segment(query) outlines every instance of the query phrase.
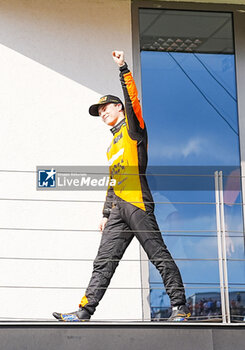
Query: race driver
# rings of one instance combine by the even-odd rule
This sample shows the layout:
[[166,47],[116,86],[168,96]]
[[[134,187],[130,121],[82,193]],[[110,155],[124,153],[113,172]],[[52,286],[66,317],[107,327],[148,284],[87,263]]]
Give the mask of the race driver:
[[89,113],[93,116],[99,116],[104,123],[112,127],[113,139],[107,151],[107,155],[110,168],[110,178],[116,180],[115,185],[108,188],[106,199],[103,210],[103,217],[100,223],[100,229],[103,233],[97,256],[94,262],[92,275],[84,296],[80,303],[78,311],[67,313],[60,313],[54,312],[53,316],[59,320],[69,322],[89,320],[103,296],[124,252],[135,235],[147,254],[150,261],[154,264],[161,274],[166,291],[170,299],[172,311],[169,321],[185,321],[190,315],[190,311],[186,305],[186,301],[184,288],[179,270],[163,241],[159,228],[154,215],[154,205],[152,196],[148,186],[145,174],[147,165],[147,133],[145,123],[142,117],[142,112],[137,93],[135,82],[124,59],[124,52],[115,50],[112,55],[120,71],[120,79],[125,101],[125,106],[118,97],[111,95],[106,95],[100,98],[99,102],[89,107]]

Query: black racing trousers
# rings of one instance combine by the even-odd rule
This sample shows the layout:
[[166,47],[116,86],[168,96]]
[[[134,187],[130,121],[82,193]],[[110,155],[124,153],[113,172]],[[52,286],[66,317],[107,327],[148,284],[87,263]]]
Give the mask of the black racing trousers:
[[116,205],[112,208],[110,215],[102,235],[101,241],[96,259],[94,260],[92,276],[85,294],[87,298],[88,302],[84,307],[92,314],[102,298],[108,286],[118,264],[124,253],[134,236],[136,236],[146,253],[150,261],[154,264],[161,274],[166,291],[170,299],[172,306],[181,305],[186,303],[185,292],[181,276],[179,270],[167,248],[164,242],[154,215],[154,206],[150,205],[145,212],[140,209],[125,201],[118,201]]

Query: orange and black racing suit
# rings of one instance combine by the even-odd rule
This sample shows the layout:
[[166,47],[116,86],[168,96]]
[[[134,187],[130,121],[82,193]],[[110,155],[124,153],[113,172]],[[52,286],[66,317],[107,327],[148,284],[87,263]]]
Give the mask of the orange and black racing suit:
[[118,264],[130,242],[136,236],[149,258],[159,271],[161,275],[172,306],[185,304],[186,300],[184,289],[180,273],[167,248],[163,241],[159,228],[154,215],[154,205],[152,196],[148,186],[145,174],[147,163],[147,133],[134,81],[126,63],[120,70],[120,78],[125,100],[125,119],[112,128],[113,139],[107,153],[110,169],[110,177],[116,180],[116,186],[108,188],[103,214],[108,220],[104,229],[97,257],[94,262],[92,276],[85,294],[80,305],[93,314],[97,305],[103,296],[108,286]]

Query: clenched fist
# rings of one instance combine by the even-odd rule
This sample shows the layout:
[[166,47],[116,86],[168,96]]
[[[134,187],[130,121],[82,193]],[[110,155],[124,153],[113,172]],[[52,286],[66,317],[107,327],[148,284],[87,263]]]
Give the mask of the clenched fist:
[[124,52],[122,51],[113,51],[112,54],[114,61],[119,65],[117,66],[121,67],[125,64],[124,57]]

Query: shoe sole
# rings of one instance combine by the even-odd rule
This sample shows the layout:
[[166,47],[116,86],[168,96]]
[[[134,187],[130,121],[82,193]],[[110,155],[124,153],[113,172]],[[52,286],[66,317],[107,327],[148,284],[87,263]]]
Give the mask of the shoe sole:
[[85,322],[90,320],[88,319],[80,319],[74,314],[65,314],[55,313],[54,311],[53,315],[58,321],[63,322]]

